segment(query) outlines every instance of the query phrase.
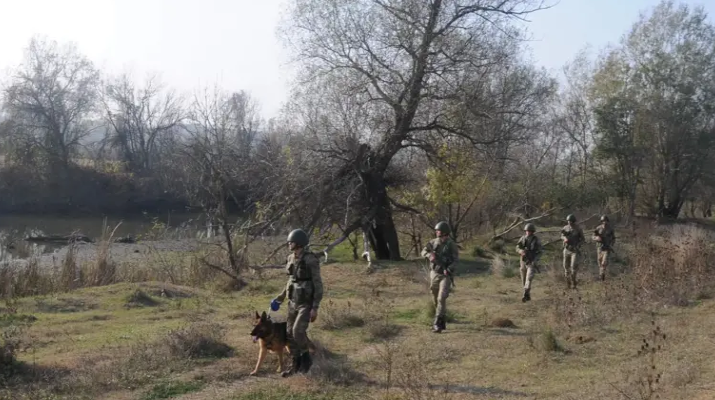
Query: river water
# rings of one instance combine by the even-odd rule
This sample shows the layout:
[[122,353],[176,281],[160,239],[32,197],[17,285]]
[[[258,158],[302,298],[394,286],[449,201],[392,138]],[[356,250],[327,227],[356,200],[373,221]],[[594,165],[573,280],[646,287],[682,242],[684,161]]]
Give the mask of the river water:
[[29,236],[66,236],[74,233],[87,236],[95,241],[101,239],[105,229],[105,238],[116,228],[113,238],[128,237],[139,239],[183,239],[208,235],[208,229],[205,216],[197,213],[191,214],[141,215],[127,218],[115,217],[73,217],[18,215],[0,215],[0,261],[27,257],[27,253],[44,254],[51,253],[67,245],[60,243],[31,243],[23,239]]

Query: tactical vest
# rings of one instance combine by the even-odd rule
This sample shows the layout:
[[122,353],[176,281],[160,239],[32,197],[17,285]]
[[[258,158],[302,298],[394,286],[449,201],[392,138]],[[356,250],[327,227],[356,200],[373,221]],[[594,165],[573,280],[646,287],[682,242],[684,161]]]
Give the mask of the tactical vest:
[[536,253],[536,248],[537,239],[535,235],[531,235],[524,238],[523,244],[523,248],[526,252],[526,257],[528,261],[532,261],[535,257]]
[[[308,252],[304,251],[298,261],[288,265],[287,272],[290,277],[291,283],[289,289],[288,298],[297,305],[311,305],[313,301],[313,294],[314,290],[312,278],[312,273],[309,267],[305,261],[305,258]],[[309,253],[312,255],[318,257],[313,253]]]
[[565,226],[562,231],[568,239],[568,242],[563,244],[563,248],[569,251],[574,252],[579,251],[581,243],[573,243],[578,240],[579,240],[577,231],[575,227],[571,227],[570,230]]
[[440,274],[444,272],[445,268],[442,264],[451,265],[454,261],[452,258],[453,256],[450,250],[450,243],[454,243],[449,239],[443,243],[438,242],[434,249],[434,252],[438,261],[431,263],[432,270]]

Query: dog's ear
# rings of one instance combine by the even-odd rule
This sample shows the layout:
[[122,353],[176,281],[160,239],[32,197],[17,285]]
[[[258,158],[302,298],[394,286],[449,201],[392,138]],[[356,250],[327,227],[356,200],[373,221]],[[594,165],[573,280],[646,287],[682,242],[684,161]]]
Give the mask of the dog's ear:
[[259,315],[257,311],[255,311],[255,313],[256,319],[258,319],[262,317]]
[[267,318],[267,315],[265,311],[263,311],[261,315],[261,319],[264,320],[268,319]]

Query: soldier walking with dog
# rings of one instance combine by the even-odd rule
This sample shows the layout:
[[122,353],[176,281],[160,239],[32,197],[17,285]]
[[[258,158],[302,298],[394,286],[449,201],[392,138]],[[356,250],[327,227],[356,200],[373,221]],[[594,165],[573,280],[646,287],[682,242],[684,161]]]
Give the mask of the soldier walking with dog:
[[522,303],[531,300],[530,294],[531,284],[534,274],[534,270],[538,271],[538,262],[542,253],[542,248],[540,240],[535,234],[536,228],[533,223],[527,223],[524,227],[525,234],[519,240],[516,245],[516,250],[520,255],[520,271],[523,289]]
[[599,267],[599,276],[601,281],[605,281],[608,264],[609,253],[613,251],[612,247],[615,243],[616,239],[615,232],[610,223],[609,219],[605,214],[600,217],[601,224],[595,228],[592,239],[597,242],[597,260]]
[[567,215],[567,224],[561,231],[561,238],[563,241],[563,267],[568,287],[575,289],[577,285],[577,276],[576,278],[580,253],[580,246],[584,243],[585,239],[582,229],[576,225],[576,218],[573,214]]
[[286,270],[289,276],[286,287],[271,303],[271,309],[276,312],[287,296],[289,300],[288,306],[287,329],[288,346],[292,359],[292,366],[281,374],[284,378],[298,372],[307,373],[313,363],[309,352],[307,331],[308,325],[316,320],[320,303],[323,297],[323,287],[318,256],[307,250],[309,241],[306,233],[299,228],[289,233],[287,240],[291,253],[287,258]]
[[459,258],[458,248],[456,243],[449,237],[451,230],[447,222],[441,221],[435,226],[436,238],[428,242],[420,254],[430,261],[430,290],[432,294],[435,308],[435,318],[433,324],[433,332],[439,333],[446,329],[446,300],[449,295],[451,287],[454,284],[453,279],[454,270]]

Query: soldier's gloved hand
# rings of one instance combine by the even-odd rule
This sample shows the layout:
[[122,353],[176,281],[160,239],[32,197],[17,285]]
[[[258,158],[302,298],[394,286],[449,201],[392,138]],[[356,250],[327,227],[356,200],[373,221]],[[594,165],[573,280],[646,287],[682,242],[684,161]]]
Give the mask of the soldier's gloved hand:
[[270,307],[273,312],[274,310],[274,312],[279,310],[281,303],[281,302],[275,299],[273,299],[270,304]]

